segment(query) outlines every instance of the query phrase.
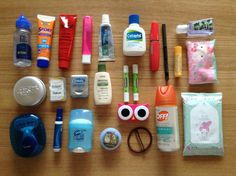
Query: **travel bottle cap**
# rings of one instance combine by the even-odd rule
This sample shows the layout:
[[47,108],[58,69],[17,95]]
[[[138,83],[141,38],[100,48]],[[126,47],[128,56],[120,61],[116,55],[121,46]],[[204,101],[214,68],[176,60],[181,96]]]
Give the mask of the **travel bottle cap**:
[[110,24],[109,15],[107,14],[103,14],[102,17],[102,24]]
[[135,23],[139,24],[139,15],[137,14],[131,14],[129,17],[129,24]]
[[41,68],[48,68],[49,64],[49,61],[47,60],[43,57],[38,57],[37,60],[37,66]]
[[184,25],[177,25],[176,29],[176,33],[179,34],[183,34],[187,33],[188,27],[188,25],[186,24]]
[[98,66],[98,72],[106,72],[106,65],[102,63],[99,63]]
[[177,104],[176,97],[176,93],[174,89],[173,85],[168,85],[170,86],[160,86],[157,88],[156,95],[156,106],[167,105],[175,105]]
[[21,28],[29,30],[31,30],[32,26],[30,22],[29,21],[25,16],[21,15],[21,17],[20,15],[16,21],[16,26],[17,28]]

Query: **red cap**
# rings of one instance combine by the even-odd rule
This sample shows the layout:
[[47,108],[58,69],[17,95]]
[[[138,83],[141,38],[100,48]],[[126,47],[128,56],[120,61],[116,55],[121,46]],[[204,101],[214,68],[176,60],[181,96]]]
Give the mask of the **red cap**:
[[170,86],[160,86],[157,88],[156,95],[156,106],[169,105],[175,105],[177,104],[176,97],[176,93],[174,89],[173,85],[168,85]]
[[62,69],[68,69],[70,66],[70,62],[67,60],[59,60],[59,68]]
[[157,22],[153,21],[151,24],[151,27],[150,40],[159,40],[159,24]]

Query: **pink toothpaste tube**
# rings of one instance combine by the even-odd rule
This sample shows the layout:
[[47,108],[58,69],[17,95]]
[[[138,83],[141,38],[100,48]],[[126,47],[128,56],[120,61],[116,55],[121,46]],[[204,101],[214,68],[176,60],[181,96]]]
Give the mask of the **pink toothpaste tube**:
[[90,16],[85,16],[83,19],[83,28],[82,45],[82,63],[85,64],[91,64],[91,60],[92,46],[92,17]]

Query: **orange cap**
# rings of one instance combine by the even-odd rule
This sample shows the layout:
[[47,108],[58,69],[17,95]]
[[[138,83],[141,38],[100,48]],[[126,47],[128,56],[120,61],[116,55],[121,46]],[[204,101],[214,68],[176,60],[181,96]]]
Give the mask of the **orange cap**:
[[157,88],[156,95],[156,106],[167,105],[175,105],[177,104],[176,97],[176,93],[174,89],[173,85],[168,85],[170,86],[160,86]]

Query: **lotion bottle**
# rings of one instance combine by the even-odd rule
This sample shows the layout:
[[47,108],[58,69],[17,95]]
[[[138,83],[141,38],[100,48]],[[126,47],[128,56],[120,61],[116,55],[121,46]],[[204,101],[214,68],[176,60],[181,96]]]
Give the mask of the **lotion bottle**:
[[123,38],[123,54],[126,56],[141,56],[145,54],[146,48],[146,40],[145,33],[144,29],[139,26],[139,15],[135,14],[131,14],[129,17],[129,27],[124,31]]
[[98,66],[98,71],[95,75],[94,86],[94,97],[95,105],[106,105],[111,104],[112,98],[112,90],[110,76],[108,72],[106,72],[106,65],[103,63],[99,63]]

